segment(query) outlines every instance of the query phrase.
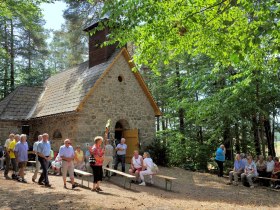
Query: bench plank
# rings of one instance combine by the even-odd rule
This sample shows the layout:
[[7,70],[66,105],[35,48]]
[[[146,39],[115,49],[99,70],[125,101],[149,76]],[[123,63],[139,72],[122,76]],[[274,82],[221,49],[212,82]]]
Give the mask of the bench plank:
[[75,169],[74,168],[74,172],[80,174],[84,176],[91,176],[92,174],[93,173],[86,172],[81,170]]
[[[106,167],[105,167],[102,169],[109,171],[120,175],[124,177],[124,188],[125,188],[127,180],[127,178],[131,179],[136,178],[136,176],[125,173],[117,170]],[[129,188],[131,188],[131,182],[129,182]]]
[[178,178],[166,176],[157,174],[155,175],[153,175],[158,177],[161,178],[171,180],[175,180]]
[[265,179],[275,181],[280,181],[280,179],[271,178],[265,177],[254,177],[257,179]]
[[111,172],[124,176],[130,178],[136,178],[136,176],[125,173],[117,170],[105,167],[106,168],[102,168],[104,169]]

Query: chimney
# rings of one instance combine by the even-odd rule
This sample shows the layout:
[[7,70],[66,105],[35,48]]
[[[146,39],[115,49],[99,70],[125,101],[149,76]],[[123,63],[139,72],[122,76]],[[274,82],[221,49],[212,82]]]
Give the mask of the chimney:
[[[100,22],[96,22],[90,26],[83,30],[89,33],[89,69],[90,68],[96,65],[106,62],[115,51],[117,46],[117,43],[112,45],[100,47],[102,46],[100,46],[103,42],[108,40],[108,35],[110,34],[109,29],[110,28],[106,27],[102,30],[101,31],[97,31],[93,34],[90,33],[91,32],[97,27]],[[103,21],[105,20],[100,20]]]

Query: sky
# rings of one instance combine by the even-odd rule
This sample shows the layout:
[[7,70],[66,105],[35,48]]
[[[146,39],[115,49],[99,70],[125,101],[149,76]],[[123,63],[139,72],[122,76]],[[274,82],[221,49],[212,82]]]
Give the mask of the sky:
[[63,10],[66,9],[66,5],[64,2],[60,1],[55,1],[55,3],[45,3],[41,4],[40,8],[42,9],[42,12],[44,16],[46,23],[44,27],[47,29],[59,30],[64,22],[63,14]]

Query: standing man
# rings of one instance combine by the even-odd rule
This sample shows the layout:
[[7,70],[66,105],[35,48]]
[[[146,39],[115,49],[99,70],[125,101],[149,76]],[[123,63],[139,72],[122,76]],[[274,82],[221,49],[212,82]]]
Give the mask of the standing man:
[[4,150],[0,142],[0,170],[3,170],[4,168]]
[[36,182],[38,172],[39,172],[41,166],[39,160],[38,161],[38,156],[37,151],[38,145],[42,140],[42,135],[40,135],[39,134],[38,139],[33,145],[33,151],[36,156],[35,157],[36,164],[34,174],[32,177],[32,181],[35,182]]
[[5,142],[4,148],[5,150],[5,159],[6,165],[5,169],[4,176],[6,179],[10,179],[10,176],[9,178],[8,174],[10,167],[10,161],[9,150],[10,152],[9,148],[10,144],[14,139],[14,135],[12,132],[9,136],[9,137]]
[[70,139],[66,139],[64,142],[64,145],[61,146],[59,152],[59,154],[62,160],[62,171],[64,186],[65,189],[67,189],[66,183],[66,179],[67,173],[68,171],[71,181],[72,184],[72,188],[73,190],[76,186],[74,180],[74,159],[75,153],[73,147],[69,144],[71,144]]
[[46,133],[45,132],[42,136],[42,141],[38,143],[37,150],[38,159],[42,167],[42,172],[38,182],[39,185],[43,185],[43,180],[46,187],[51,187],[51,185],[49,183],[48,175],[48,171],[49,161],[51,158],[50,152],[51,148],[50,144],[48,140],[49,139],[49,135]]
[[125,138],[121,138],[121,142],[117,145],[116,149],[117,153],[116,160],[114,168],[116,171],[118,167],[118,165],[121,161],[122,168],[122,172],[125,172],[125,158],[127,147],[127,145],[125,143]]
[[[109,168],[112,168],[113,161],[114,149],[110,142],[110,139],[107,139],[106,143],[105,141],[105,150],[104,155],[103,168],[109,166]],[[103,175],[107,174],[106,173],[104,169],[103,171]],[[108,175],[109,177],[110,175],[110,171]]]
[[18,181],[20,182],[27,183],[27,182],[24,178],[24,170],[25,170],[28,159],[28,146],[27,141],[26,143],[27,138],[25,134],[23,134],[20,136],[20,140],[16,145],[14,150],[17,162],[18,163],[19,173]]
[[12,179],[17,179],[18,167],[16,160],[16,157],[14,151],[16,145],[20,140],[20,135],[18,134],[16,134],[13,141],[10,142],[9,147],[9,151],[10,159],[12,166],[13,170]]

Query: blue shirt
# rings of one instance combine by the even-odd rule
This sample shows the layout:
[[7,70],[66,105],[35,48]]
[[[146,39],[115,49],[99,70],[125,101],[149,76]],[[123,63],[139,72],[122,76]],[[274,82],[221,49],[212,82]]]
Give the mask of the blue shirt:
[[216,152],[216,156],[215,160],[222,161],[222,162],[225,161],[225,157],[224,150],[222,148],[218,148]]
[[241,160],[237,161],[239,160],[235,160],[234,165],[234,166],[235,171],[240,171],[238,170],[243,169],[244,171],[245,166],[244,162]]
[[42,141],[36,141],[33,145],[33,151],[37,152],[38,144]]
[[23,162],[28,161],[28,144],[27,142],[23,143],[22,142],[18,142],[15,147],[14,152],[18,155],[16,156],[19,162]]
[[62,156],[68,158],[74,158],[74,150],[72,146],[67,147],[64,145],[62,145],[59,150],[59,154],[61,158]]
[[38,153],[41,153],[45,156],[50,156],[50,152],[51,148],[49,141],[47,142],[42,141],[38,143],[37,150]]
[[119,144],[118,143],[117,148],[123,148],[123,150],[119,150],[117,151],[117,155],[125,155],[126,153],[127,145],[125,144]]

